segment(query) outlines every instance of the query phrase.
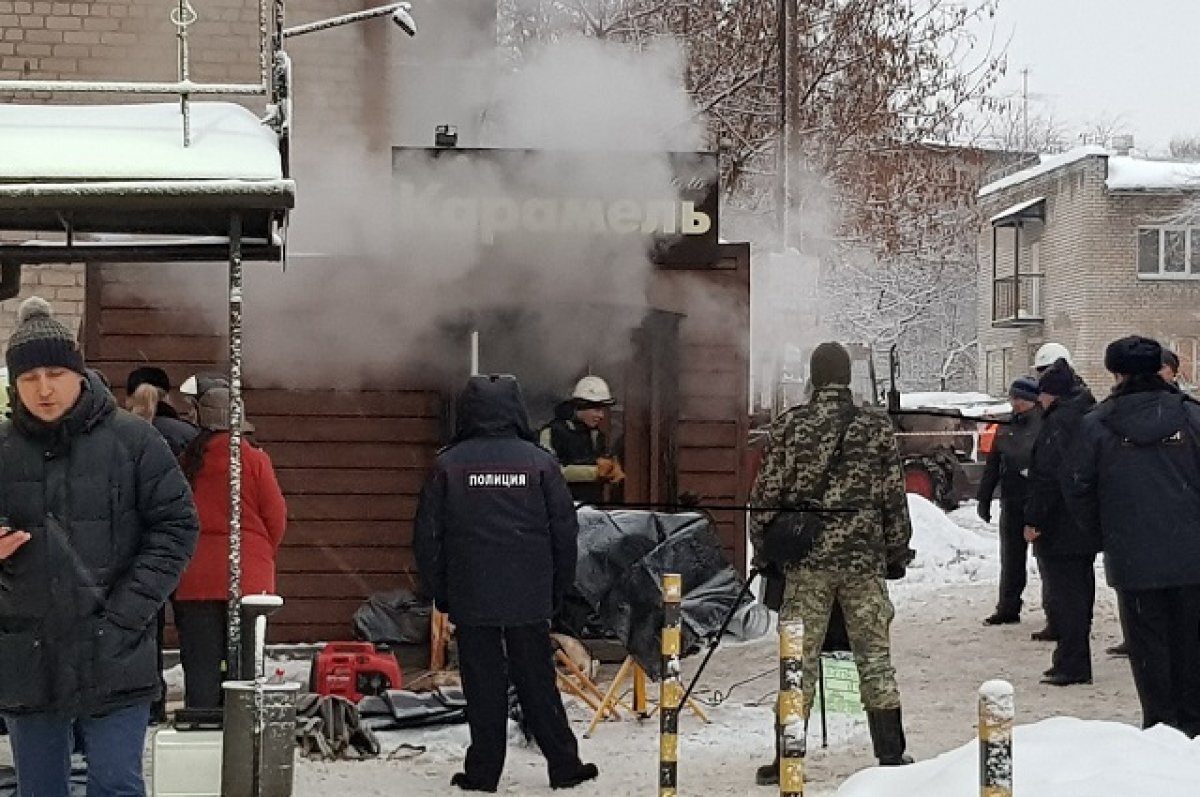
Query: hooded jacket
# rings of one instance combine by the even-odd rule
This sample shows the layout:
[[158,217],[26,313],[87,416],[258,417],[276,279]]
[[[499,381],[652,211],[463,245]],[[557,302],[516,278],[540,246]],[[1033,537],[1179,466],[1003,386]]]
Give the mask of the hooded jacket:
[[455,624],[486,626],[520,625],[549,620],[575,577],[578,526],[571,496],[555,458],[535,443],[516,379],[497,377],[472,377],[459,400],[457,430],[452,444],[439,454],[420,496],[414,532],[414,550],[424,590]]
[[1200,406],[1160,380],[1148,379],[1119,388],[1083,420],[1078,451],[1071,472],[1067,495],[1078,516],[1100,527],[1109,585],[1122,590],[1145,590],[1200,585]]
[[1070,480],[1083,417],[1096,404],[1092,394],[1077,381],[1071,393],[1058,399],[1044,412],[1042,424],[1032,449],[1025,512],[1025,523],[1038,529],[1042,534],[1034,543],[1035,555],[1055,558],[1074,557],[1093,557],[1100,549],[1099,529],[1091,519],[1077,516],[1065,500],[1065,488]]
[[190,489],[168,446],[150,424],[120,409],[95,372],[89,372],[80,399],[62,420],[50,426],[38,420],[17,401],[13,419],[0,424],[0,513],[12,528],[28,531],[32,538],[0,565],[0,711],[14,713],[57,712],[75,716],[94,715],[155,698],[159,689],[155,618],[195,548],[198,527]]

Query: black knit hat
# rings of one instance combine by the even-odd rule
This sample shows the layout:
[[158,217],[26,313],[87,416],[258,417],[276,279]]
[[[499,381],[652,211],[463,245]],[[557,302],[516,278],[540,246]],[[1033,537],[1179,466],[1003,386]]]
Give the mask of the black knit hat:
[[171,387],[167,373],[161,368],[153,366],[143,366],[135,369],[129,373],[126,382],[126,394],[132,394],[141,384],[149,384],[165,392],[170,392]]
[[1127,376],[1132,375],[1148,375],[1157,373],[1163,365],[1163,351],[1161,345],[1155,340],[1135,335],[1113,341],[1106,349],[1104,363],[1107,370],[1114,374]]
[[813,388],[817,389],[831,385],[849,386],[851,379],[851,364],[850,357],[846,349],[836,342],[827,342],[819,345],[814,349],[810,359],[810,380]]
[[1064,358],[1059,358],[1042,373],[1038,382],[1039,392],[1057,397],[1069,395],[1072,391],[1076,383],[1076,374]]
[[1039,389],[1038,381],[1030,377],[1021,377],[1013,382],[1008,392],[1009,397],[1013,399],[1021,399],[1033,402],[1038,401]]
[[84,359],[74,335],[61,323],[54,318],[50,305],[44,299],[35,296],[27,299],[20,305],[18,312],[18,323],[9,340],[6,352],[6,361],[10,381],[14,381],[22,374],[39,367],[58,367],[67,368],[83,375],[85,371]]

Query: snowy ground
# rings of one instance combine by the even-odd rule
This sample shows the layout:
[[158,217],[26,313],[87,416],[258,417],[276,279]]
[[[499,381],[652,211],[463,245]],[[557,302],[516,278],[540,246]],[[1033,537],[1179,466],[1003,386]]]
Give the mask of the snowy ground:
[[[1021,625],[986,628],[980,622],[993,609],[998,568],[996,526],[982,523],[968,506],[949,517],[918,498],[912,502],[917,556],[906,581],[892,585],[898,613],[893,629],[894,650],[911,752],[919,759],[930,759],[974,740],[978,687],[989,678],[1010,679],[1016,690],[1017,720],[1021,725],[1056,716],[1138,723],[1138,706],[1126,660],[1105,656],[1103,649],[1119,640],[1112,594],[1106,587],[1099,592],[1094,633],[1095,684],[1062,689],[1038,684],[1053,646],[1031,641],[1028,634],[1041,627],[1039,584],[1031,559],[1027,614]],[[682,718],[679,781],[680,794],[766,795],[774,790],[753,785],[754,768],[768,759],[773,748],[771,703],[777,650],[773,636],[747,644],[721,646],[706,672],[697,694],[707,700],[728,692],[728,701],[710,710],[711,724],[703,725],[686,711]],[[296,781],[296,797],[324,797],[338,791],[360,795],[445,795],[450,776],[458,770],[467,737],[465,727],[436,731],[382,734],[385,754],[406,744],[426,747],[422,754],[400,748],[397,760],[340,763],[300,762]],[[603,723],[591,739],[581,739],[581,755],[601,768],[600,780],[574,790],[582,797],[646,794],[656,787],[657,721]],[[832,795],[850,775],[873,764],[864,719],[831,714],[828,748],[823,749],[815,716],[809,734],[807,766],[808,795]],[[552,794],[538,753],[513,744],[500,793],[528,795]],[[589,713],[574,705],[569,709],[579,735],[586,729]],[[845,797],[878,793],[853,783]],[[691,658],[685,676],[699,663]],[[762,675],[756,680],[730,688],[733,684]],[[938,773],[948,766],[939,758]]]
[[[920,499],[910,500],[915,529],[913,547],[919,552],[904,581],[890,584],[897,609],[893,642],[910,750],[923,763],[898,775],[868,773],[839,788],[852,775],[874,764],[863,717],[829,715],[829,746],[823,749],[816,714],[810,727],[806,767],[809,796],[867,797],[969,792],[974,786],[976,695],[980,684],[995,677],[1009,680],[1015,687],[1018,725],[1059,717],[1114,721],[1122,726],[1064,720],[1020,729],[1016,740],[1018,784],[1030,784],[1032,797],[1125,795],[1127,791],[1091,789],[1081,767],[1069,768],[1061,789],[1035,784],[1036,771],[1051,749],[1067,759],[1086,749],[1145,749],[1147,761],[1178,758],[1180,774],[1200,769],[1200,741],[1191,744],[1166,728],[1148,734],[1135,730],[1140,715],[1127,661],[1104,655],[1104,648],[1119,641],[1112,591],[1100,587],[1093,635],[1094,685],[1057,688],[1039,684],[1053,645],[1031,641],[1030,632],[1041,628],[1040,585],[1031,559],[1026,611],[1021,625],[989,628],[980,623],[993,610],[998,570],[996,527],[978,520],[971,505],[948,516]],[[696,692],[704,701],[724,703],[708,709],[712,723],[706,726],[686,711],[681,719],[680,794],[766,795],[774,790],[753,785],[754,768],[769,758],[773,748],[771,711],[777,648],[773,635],[750,643],[721,645]],[[361,762],[298,762],[295,790],[296,797],[327,797],[331,794],[429,796],[450,794],[449,779],[459,768],[467,740],[465,725],[439,730],[380,733],[384,753],[378,760]],[[656,787],[657,721],[627,721],[603,723],[591,739],[581,739],[581,757],[600,766],[601,779],[573,791],[582,797],[646,794]],[[526,795],[551,794],[540,755],[513,742],[500,793]],[[585,730],[591,714],[579,705],[567,704],[578,735]],[[305,681],[303,665],[287,665],[288,676]],[[685,661],[685,678],[699,663],[698,655]],[[1157,797],[1181,795],[1164,783]],[[969,779],[971,788],[941,788]]]

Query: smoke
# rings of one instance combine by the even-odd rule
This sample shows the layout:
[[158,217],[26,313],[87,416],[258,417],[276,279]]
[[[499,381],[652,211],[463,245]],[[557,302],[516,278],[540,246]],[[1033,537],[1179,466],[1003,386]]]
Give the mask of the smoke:
[[[629,356],[631,335],[647,307],[645,287],[654,267],[642,225],[679,211],[681,193],[669,152],[700,149],[704,129],[683,86],[679,48],[666,41],[644,51],[583,38],[565,38],[546,45],[517,68],[497,74],[486,92],[474,86],[453,119],[424,112],[430,135],[436,123],[462,121],[459,146],[474,135],[482,146],[531,151],[502,157],[447,150],[434,157],[423,151],[403,151],[396,158],[339,127],[335,137],[317,128],[297,128],[298,203],[292,219],[287,268],[247,265],[245,358],[254,385],[352,388],[411,382],[411,376],[449,371],[457,381],[468,374],[470,329],[479,330],[482,370],[514,372],[544,389],[563,389],[586,368],[596,371]],[[422,85],[421,97],[455,88]],[[213,315],[215,330],[223,327],[224,311]],[[440,20],[423,16],[422,33]],[[449,69],[447,85],[462,73]]]

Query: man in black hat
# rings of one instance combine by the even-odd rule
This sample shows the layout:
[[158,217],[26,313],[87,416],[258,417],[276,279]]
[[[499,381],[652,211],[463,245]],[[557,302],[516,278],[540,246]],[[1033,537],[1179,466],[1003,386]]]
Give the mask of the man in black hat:
[[1037,381],[1029,377],[1023,377],[1013,382],[1008,393],[1013,412],[1011,422],[1000,427],[988,458],[977,496],[979,516],[986,522],[991,522],[991,504],[996,487],[1001,486],[1000,546],[1001,571],[998,603],[993,614],[983,621],[988,625],[1019,623],[1022,606],[1022,594],[1026,585],[1028,544],[1024,537],[1024,506],[1033,445],[1041,426],[1041,410],[1038,404],[1039,390]]
[[87,369],[75,337],[53,317],[49,303],[34,296],[24,302],[4,356],[15,391],[12,421],[0,424],[0,623],[0,713],[8,726],[20,795],[68,795],[72,740],[81,741],[88,765],[88,794],[144,796],[143,744],[152,702],[159,692],[154,620],[193,552],[199,532],[190,489],[166,443],[152,427],[120,409],[96,371]]
[[439,454],[419,500],[413,543],[423,588],[454,624],[471,738],[463,772],[454,775],[452,784],[466,791],[495,792],[504,766],[508,712],[507,687],[514,683],[528,726],[548,764],[551,788],[570,788],[597,777],[597,767],[580,762],[577,743],[558,694],[549,622],[575,576],[578,528],[573,502],[557,460],[536,443],[516,379],[503,376],[472,376],[457,405],[457,432],[451,444]]
[[1143,712],[1144,728],[1164,722],[1194,737],[1200,733],[1200,457],[1200,406],[1161,378],[1162,352],[1158,342],[1134,335],[1115,341],[1106,349],[1105,366],[1118,380],[1110,396],[1081,423],[1080,446],[1067,490],[1080,516],[1101,529],[1108,581],[1118,593],[1133,675]]
[[1065,359],[1059,359],[1043,372],[1039,380],[1040,402],[1044,410],[1042,426],[1032,449],[1027,500],[1025,506],[1025,538],[1033,544],[1045,584],[1045,607],[1049,624],[1058,635],[1051,668],[1044,673],[1043,683],[1059,686],[1090,683],[1093,677],[1089,639],[1095,593],[1094,561],[1099,549],[1099,532],[1095,525],[1080,521],[1066,505],[1063,484],[1069,473],[1083,415],[1096,403]]

